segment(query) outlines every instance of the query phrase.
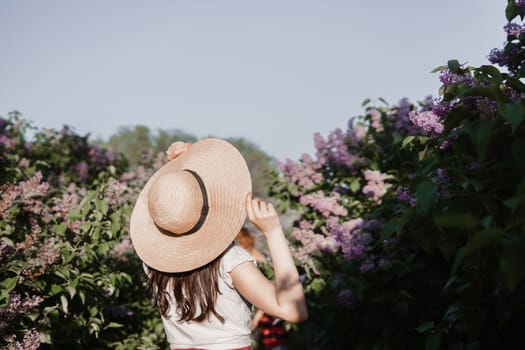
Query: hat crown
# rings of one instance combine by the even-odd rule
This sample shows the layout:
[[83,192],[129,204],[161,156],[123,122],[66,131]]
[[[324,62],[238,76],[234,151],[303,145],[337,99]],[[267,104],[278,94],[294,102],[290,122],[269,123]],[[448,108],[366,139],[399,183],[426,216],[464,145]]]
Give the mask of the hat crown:
[[152,185],[148,195],[148,209],[153,220],[158,227],[166,231],[167,234],[180,235],[186,233],[192,229],[199,220],[203,205],[203,196],[197,180],[189,171],[180,170],[172,173],[166,173],[159,176]]

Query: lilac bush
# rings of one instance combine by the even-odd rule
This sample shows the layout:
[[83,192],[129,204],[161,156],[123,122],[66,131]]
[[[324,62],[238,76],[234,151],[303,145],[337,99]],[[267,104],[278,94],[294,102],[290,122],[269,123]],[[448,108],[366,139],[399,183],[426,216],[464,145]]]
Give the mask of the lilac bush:
[[[7,119],[0,118],[0,235],[0,347],[7,349],[54,349],[59,348],[82,349],[104,348],[125,349],[157,349],[166,345],[160,319],[151,305],[143,287],[144,278],[141,264],[133,253],[127,231],[129,216],[134,199],[155,165],[155,158],[147,157],[137,169],[125,169],[126,161],[81,137],[67,127],[60,131],[35,129],[17,113],[11,113]],[[28,140],[28,130],[34,135]]]
[[505,348],[521,340],[521,326],[525,321],[523,310],[525,297],[525,222],[525,86],[521,80],[525,75],[525,34],[523,30],[524,2],[509,0],[506,12],[509,23],[503,29],[507,37],[503,50],[492,50],[488,57],[490,63],[502,65],[506,73],[491,65],[468,67],[454,60],[435,70],[442,85],[437,98],[428,97],[417,104],[404,97],[395,105],[372,105],[366,100],[363,115],[353,118],[345,129],[337,128],[327,136],[314,134],[315,155],[304,155],[300,160],[284,160],[275,176],[272,193],[279,201],[281,209],[292,208],[299,214],[290,234],[296,262],[303,273],[311,319],[300,327],[303,347],[346,349],[480,349]]

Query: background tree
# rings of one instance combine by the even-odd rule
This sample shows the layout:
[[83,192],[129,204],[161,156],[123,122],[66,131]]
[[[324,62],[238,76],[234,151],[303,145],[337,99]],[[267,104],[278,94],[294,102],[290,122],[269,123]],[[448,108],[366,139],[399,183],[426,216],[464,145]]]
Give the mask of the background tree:
[[[160,153],[165,152],[169,145],[176,141],[195,142],[199,139],[194,135],[179,129],[169,130],[158,129],[156,132],[151,132],[149,128],[143,125],[138,125],[133,127],[127,126],[122,127],[106,141],[100,140],[98,142],[105,147],[115,153],[122,154],[130,163],[131,168],[144,162],[144,158],[155,156]],[[230,138],[227,140],[237,147],[246,160],[249,168],[252,175],[254,195],[263,198],[267,199],[268,195],[268,190],[271,180],[271,173],[275,168],[275,160],[257,146],[252,142],[244,138]]]

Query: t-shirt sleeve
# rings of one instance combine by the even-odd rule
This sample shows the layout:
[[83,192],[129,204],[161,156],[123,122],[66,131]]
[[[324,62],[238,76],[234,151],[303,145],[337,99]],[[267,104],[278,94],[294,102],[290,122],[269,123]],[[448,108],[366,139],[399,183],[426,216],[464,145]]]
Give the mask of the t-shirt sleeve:
[[150,271],[148,266],[144,263],[142,263],[143,270],[145,274],[149,277],[149,275]]
[[233,271],[238,265],[247,261],[251,261],[252,263],[256,264],[255,259],[247,252],[239,246],[232,244],[228,249],[221,261],[221,269],[225,280],[228,285],[233,289],[233,283],[229,272]]

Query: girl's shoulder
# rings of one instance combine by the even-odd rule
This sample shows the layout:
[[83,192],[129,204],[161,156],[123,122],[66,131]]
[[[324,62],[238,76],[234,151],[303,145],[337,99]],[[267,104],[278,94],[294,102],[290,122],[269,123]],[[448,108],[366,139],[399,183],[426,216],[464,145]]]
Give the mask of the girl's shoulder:
[[221,260],[221,267],[223,271],[228,273],[232,271],[238,265],[247,261],[252,261],[255,265],[255,259],[247,252],[243,248],[239,246],[234,243],[232,243],[228,248],[225,253]]

